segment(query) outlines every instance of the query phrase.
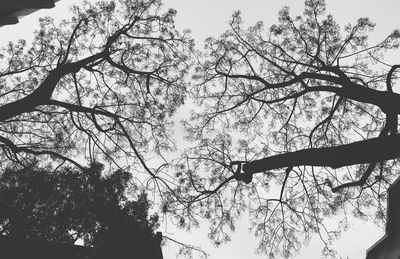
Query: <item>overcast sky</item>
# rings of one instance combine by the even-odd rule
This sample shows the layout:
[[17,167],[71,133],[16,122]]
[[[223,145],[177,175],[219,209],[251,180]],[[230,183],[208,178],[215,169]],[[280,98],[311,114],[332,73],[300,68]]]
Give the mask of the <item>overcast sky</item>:
[[[178,13],[176,20],[178,29],[190,28],[199,48],[201,48],[203,40],[209,36],[217,36],[228,28],[227,22],[234,10],[241,10],[245,25],[251,25],[260,20],[264,21],[266,27],[277,22],[277,12],[285,5],[290,6],[293,14],[302,14],[304,0],[164,0],[166,6],[176,9]],[[353,22],[360,17],[369,17],[378,24],[375,31],[372,35],[371,41],[377,41],[381,40],[396,28],[400,28],[400,21],[399,16],[400,0],[327,0],[327,9],[341,25]],[[266,256],[258,256],[253,253],[257,243],[256,239],[248,232],[248,226],[244,217],[237,225],[237,230],[232,236],[232,242],[226,246],[216,249],[212,247],[211,243],[207,238],[207,230],[206,226],[190,233],[180,233],[176,230],[169,229],[170,232],[176,234],[175,238],[185,242],[189,241],[196,245],[200,245],[210,253],[210,259],[239,259],[246,258],[250,259],[261,258],[266,258]],[[384,234],[373,222],[362,222],[355,220],[349,231],[343,234],[342,238],[334,243],[343,259],[348,257],[352,259],[365,258],[365,251]],[[17,25],[0,28],[1,32],[0,45],[3,45],[6,41],[22,37],[27,38],[31,36],[37,22],[38,16],[49,15],[53,17],[65,17],[69,6],[74,2],[78,4],[82,0],[62,0],[56,4],[56,8],[49,10],[42,10],[21,19],[20,23]],[[320,258],[322,245],[316,237],[311,242],[309,246],[304,248],[296,258]],[[175,258],[174,246],[168,246],[164,251],[164,259]],[[395,56],[400,57],[395,55],[392,62],[396,62]]]

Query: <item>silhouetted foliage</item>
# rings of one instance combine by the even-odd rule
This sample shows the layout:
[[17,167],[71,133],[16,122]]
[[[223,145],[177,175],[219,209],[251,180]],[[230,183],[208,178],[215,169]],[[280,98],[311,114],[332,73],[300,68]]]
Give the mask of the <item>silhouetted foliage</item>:
[[158,226],[158,218],[156,214],[149,218],[148,213],[150,205],[146,194],[142,193],[134,200],[128,200],[126,196],[127,188],[131,179],[131,173],[119,170],[109,174],[104,174],[102,165],[94,162],[89,168],[85,168],[82,172],[76,169],[66,168],[59,170],[41,169],[33,166],[18,170],[7,169],[0,177],[0,209],[1,234],[11,237],[33,239],[73,244],[79,239],[83,239],[85,245],[94,245],[104,242],[111,233],[121,229],[122,224],[127,232],[132,230],[128,225],[136,225],[136,232],[130,232],[131,236],[139,235],[143,239],[142,233],[154,235],[154,231]]
[[[177,175],[183,184],[178,188],[191,201],[186,208],[178,202],[168,204],[172,212],[182,208],[180,214],[190,219],[199,213],[210,220],[211,226],[210,237],[218,244],[229,241],[229,230],[235,230],[235,220],[245,212],[249,213],[253,232],[260,238],[259,251],[273,257],[278,256],[288,257],[311,239],[312,234],[317,234],[325,244],[324,254],[334,253],[330,244],[347,225],[347,213],[352,210],[354,215],[365,218],[371,210],[380,221],[384,218],[385,197],[388,184],[397,177],[400,137],[397,131],[400,96],[392,87],[398,78],[395,72],[400,66],[384,63],[385,53],[399,48],[400,31],[396,30],[378,43],[368,46],[368,33],[373,30],[374,24],[367,18],[360,18],[354,23],[341,28],[331,15],[326,14],[325,0],[306,0],[303,16],[291,16],[288,7],[279,11],[279,23],[267,28],[260,22],[245,30],[239,11],[234,13],[230,22],[230,29],[217,38],[206,39],[205,51],[199,59],[194,76],[196,83],[191,90],[192,97],[198,105],[185,125],[188,132],[188,138],[196,144],[186,151],[177,167]],[[327,228],[325,219],[334,215],[340,223],[336,228]]]
[[[0,170],[7,170],[4,177],[13,177],[28,187],[19,198],[27,200],[13,204],[19,211],[9,223],[4,217],[3,233],[66,241],[70,242],[82,235],[88,244],[94,241],[97,234],[107,230],[113,207],[118,206],[127,175],[125,171],[134,172],[132,182],[140,189],[154,194],[157,198],[165,192],[171,192],[165,170],[167,162],[164,156],[176,148],[171,136],[172,116],[178,107],[182,105],[187,92],[185,81],[193,48],[193,42],[188,31],[179,32],[174,25],[175,10],[162,8],[162,0],[119,0],[115,1],[85,1],[71,8],[71,18],[56,24],[53,18],[46,17],[39,19],[39,29],[35,31],[33,41],[28,43],[24,40],[9,43],[0,50]],[[137,203],[125,202],[122,214],[143,216],[147,211],[140,211],[148,206],[143,197]],[[97,178],[101,170],[94,168],[88,169],[83,166],[101,160],[110,171],[116,171],[108,179]],[[28,168],[35,161],[40,169],[50,164],[58,168],[53,176],[45,170]],[[50,202],[47,195],[57,190],[61,198]],[[57,209],[50,216],[43,206]],[[104,202],[109,206],[102,215],[96,213],[105,206]],[[21,168],[19,176],[8,168]],[[34,190],[36,195],[27,195]],[[36,213],[29,214],[33,208]],[[101,227],[96,224],[103,221]]]
[[161,0],[139,0],[129,1],[86,1],[72,8],[72,17],[56,25],[51,17],[41,18],[33,41],[29,44],[24,40],[10,43],[0,51],[0,151],[1,167],[28,165],[34,160],[58,163],[69,163],[81,169],[86,162],[105,161],[113,168],[134,167],[137,174],[144,173],[146,177],[155,179],[154,170],[145,163],[150,159],[174,148],[174,144],[170,137],[171,116],[178,107],[183,104],[186,93],[186,83],[184,79],[189,65],[187,60],[194,45],[187,32],[179,33],[174,26],[175,10],[167,10],[163,14]]
[[[347,225],[347,215],[350,208],[355,216],[366,217],[373,210],[377,219],[384,219],[386,189],[397,175],[400,137],[397,131],[400,96],[394,88],[400,66],[384,62],[387,52],[399,48],[400,31],[396,30],[379,43],[368,45],[368,34],[375,26],[367,17],[341,28],[327,12],[324,0],[306,0],[303,16],[292,17],[286,7],[279,13],[279,22],[266,30],[262,21],[245,30],[239,11],[233,14],[229,29],[218,38],[207,38],[204,52],[195,59],[193,83],[190,90],[196,106],[190,119],[184,123],[193,146],[185,151],[177,163],[169,161],[167,154],[176,148],[171,136],[171,117],[180,105],[183,105],[188,91],[185,78],[192,63],[193,43],[185,31],[182,35],[174,28],[174,9],[162,13],[161,0],[127,0],[83,4],[73,8],[73,17],[57,26],[47,17],[40,20],[40,27],[30,48],[25,41],[7,44],[0,55],[0,167],[27,167],[33,160],[60,165],[54,176],[41,178],[34,171],[31,177],[22,169],[21,180],[38,181],[36,196],[26,196],[26,200],[51,202],[42,197],[58,188],[57,183],[64,189],[53,219],[39,213],[36,232],[73,241],[78,233],[92,233],[82,236],[88,243],[95,242],[97,236],[107,233],[110,217],[106,212],[100,219],[96,213],[105,204],[118,211],[119,229],[123,230],[125,215],[134,216],[148,203],[125,203],[122,209],[115,209],[122,194],[114,191],[124,187],[125,168],[135,172],[134,183],[141,189],[150,189],[159,198],[162,212],[178,226],[187,229],[197,226],[200,217],[211,221],[210,237],[218,244],[229,241],[229,230],[235,230],[235,220],[247,211],[254,232],[260,238],[259,250],[272,258],[280,254],[288,258],[316,233],[325,244],[325,254],[333,253],[330,243]],[[41,221],[57,219],[58,213],[69,213],[63,206],[70,206],[86,220],[65,222],[66,228],[48,229]],[[106,161],[107,167],[115,171],[116,178],[98,178],[99,170],[82,166],[82,161]],[[30,233],[26,225],[31,221],[25,217],[20,226],[3,221],[4,233]],[[326,217],[337,216],[340,223],[337,229],[328,229],[325,224]],[[86,210],[80,204],[63,200],[68,194],[93,206]],[[71,173],[80,177],[69,183],[65,177]],[[93,186],[88,196],[78,186]],[[142,221],[152,229],[156,221]],[[16,173],[9,169],[4,176]],[[23,212],[28,210],[15,204]],[[86,219],[86,212],[94,214]],[[136,219],[147,218],[146,213]],[[105,222],[101,228],[96,222]],[[42,182],[50,187],[40,187]]]

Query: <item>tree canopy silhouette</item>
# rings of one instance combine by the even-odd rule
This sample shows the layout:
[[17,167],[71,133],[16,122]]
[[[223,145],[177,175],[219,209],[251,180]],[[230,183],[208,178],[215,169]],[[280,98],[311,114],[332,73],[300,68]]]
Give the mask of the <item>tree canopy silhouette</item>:
[[[152,188],[160,193],[171,189],[162,174],[165,162],[164,154],[176,149],[171,137],[171,117],[176,109],[183,104],[186,93],[185,76],[189,67],[189,57],[193,48],[193,42],[187,31],[179,32],[174,28],[174,17],[177,11],[162,9],[162,0],[85,1],[71,8],[71,18],[56,24],[51,17],[41,18],[32,42],[28,43],[24,40],[8,43],[0,52],[0,170],[29,167],[32,163],[37,163],[40,169],[50,164],[61,172],[58,176],[41,178],[34,171],[30,177],[28,171],[23,171],[20,180],[33,181],[39,177],[40,181],[59,181],[65,195],[84,195],[80,190],[72,190],[83,184],[83,176],[68,183],[68,176],[79,169],[83,173],[91,173],[85,165],[98,161],[104,163],[109,171],[135,172],[131,183],[140,189],[151,192]],[[65,232],[64,226],[70,224],[77,228],[83,228],[84,237],[92,238],[95,225],[79,222],[77,218],[75,222],[60,222],[60,228],[40,230],[42,234],[33,229],[31,234],[21,231],[27,235],[42,235],[62,240],[73,239],[72,234]],[[19,232],[10,228],[22,226],[4,224],[5,231]],[[52,219],[39,213],[37,217],[45,221]],[[98,197],[96,193],[92,197],[104,202],[107,197]],[[73,210],[84,209],[74,203]],[[38,229],[46,226],[37,222]],[[27,224],[34,219],[25,218]],[[72,212],[60,209],[67,214]],[[110,199],[118,199],[112,195]],[[129,206],[125,210],[134,209]],[[61,220],[65,215],[56,219]]]
[[[346,225],[348,212],[352,210],[355,215],[362,217],[373,211],[378,219],[384,219],[386,188],[397,177],[400,136],[397,131],[400,96],[395,90],[396,72],[400,65],[385,63],[385,53],[399,48],[400,31],[396,30],[380,42],[369,45],[368,34],[376,26],[367,18],[361,18],[343,28],[326,11],[325,0],[306,0],[303,16],[292,17],[287,7],[279,11],[279,23],[267,28],[260,22],[244,30],[240,12],[234,13],[229,23],[230,28],[218,38],[206,39],[205,51],[196,66],[194,78],[197,82],[191,90],[192,97],[198,105],[185,125],[190,139],[197,143],[186,151],[177,167],[178,175],[186,184],[181,188],[191,201],[185,211],[188,218],[199,212],[211,221],[210,235],[217,244],[229,240],[228,230],[234,230],[234,222],[244,211],[248,211],[253,232],[260,238],[259,250],[273,257],[279,254],[286,257],[299,250],[302,244],[310,239],[311,235],[317,233],[325,244],[324,254],[333,252],[330,243]],[[336,229],[326,227],[324,219],[334,214],[342,224]]]
[[[0,202],[1,212],[0,217],[1,235],[16,238],[23,238],[73,244],[79,239],[83,240],[85,245],[97,245],[103,243],[108,235],[113,231],[120,229],[119,224],[136,224],[144,234],[155,235],[154,231],[158,226],[158,215],[148,216],[148,210],[150,206],[146,193],[139,194],[137,198],[128,200],[126,196],[132,177],[129,172],[118,170],[110,174],[104,174],[102,165],[94,162],[89,168],[85,168],[83,172],[69,168],[58,170],[45,169],[34,166],[27,167],[21,170],[15,170],[7,169],[0,177]],[[142,235],[138,232],[131,235]]]
[[[219,37],[206,39],[205,51],[194,58],[193,43],[186,31],[180,33],[174,27],[175,11],[162,12],[161,0],[122,0],[96,3],[85,2],[81,7],[72,7],[73,17],[56,26],[51,18],[43,18],[30,48],[24,40],[8,44],[0,54],[0,156],[2,168],[24,168],[36,161],[43,167],[49,163],[60,166],[59,172],[98,172],[84,167],[87,162],[104,161],[107,167],[117,172],[134,171],[133,182],[142,189],[151,189],[160,200],[161,210],[182,228],[196,226],[200,217],[211,222],[210,237],[218,244],[229,241],[229,230],[235,229],[235,220],[247,210],[255,234],[260,238],[259,250],[271,257],[281,254],[287,258],[316,232],[325,244],[325,253],[333,252],[329,244],[346,225],[348,209],[361,218],[373,211],[378,219],[384,219],[386,189],[397,175],[400,137],[396,130],[400,97],[395,88],[398,65],[385,62],[385,53],[399,48],[400,31],[396,30],[380,42],[369,45],[368,34],[375,26],[367,17],[341,28],[327,12],[324,0],[306,0],[303,16],[292,17],[286,7],[279,14],[279,23],[267,29],[261,22],[245,30],[239,11],[233,14],[229,29]],[[176,148],[171,135],[171,116],[184,101],[188,92],[186,77],[191,67],[194,74],[190,92],[196,108],[184,123],[191,145],[178,161],[169,161],[167,154]],[[325,217],[336,215],[343,224],[337,229],[329,229],[325,224]],[[67,194],[81,182],[66,183],[61,176],[56,174]],[[53,229],[69,240],[74,238],[61,229]],[[80,222],[64,222],[81,227]],[[52,181],[50,176],[40,181]],[[100,201],[109,198],[96,196]]]
[[154,179],[156,176],[146,163],[149,158],[144,154],[159,155],[174,148],[174,144],[170,138],[170,116],[183,103],[186,92],[186,84],[183,80],[188,68],[188,57],[194,45],[187,32],[180,33],[174,27],[175,10],[161,11],[161,0],[136,0],[132,1],[100,1],[94,4],[88,1],[72,8],[73,17],[56,25],[51,17],[40,18],[40,29],[36,31],[34,39],[29,47],[25,40],[10,43],[0,52],[0,144],[2,167],[18,164],[23,166],[40,157],[42,162],[69,163],[81,169],[89,162],[102,160],[114,167],[120,168],[132,166]]

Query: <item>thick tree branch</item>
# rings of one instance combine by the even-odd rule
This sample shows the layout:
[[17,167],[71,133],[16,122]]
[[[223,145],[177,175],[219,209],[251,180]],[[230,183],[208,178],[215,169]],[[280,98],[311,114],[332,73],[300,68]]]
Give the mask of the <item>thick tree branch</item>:
[[280,154],[249,162],[243,165],[243,171],[252,174],[285,167],[294,166],[301,166],[305,165],[312,166],[324,166],[334,168],[358,164],[372,163],[396,158],[400,156],[400,136],[399,134],[391,136],[384,136],[334,147],[315,148],[305,149],[297,151]]
[[7,120],[23,113],[33,111],[34,108],[40,105],[46,104],[50,99],[55,88],[62,77],[70,73],[74,73],[85,66],[95,61],[104,57],[104,53],[99,53],[83,59],[73,63],[62,65],[49,72],[49,74],[39,87],[30,94],[19,100],[0,106],[0,122]]
[[246,101],[247,100],[264,91],[272,89],[283,88],[294,85],[301,82],[306,79],[311,79],[320,80],[338,85],[339,86],[310,86],[300,93],[317,90],[335,93],[344,98],[364,103],[372,104],[377,106],[385,113],[389,113],[400,114],[400,106],[397,104],[400,103],[400,94],[386,91],[382,91],[362,86],[352,81],[346,77],[341,77],[325,74],[305,72],[289,80],[278,83],[270,83],[260,77],[252,75],[244,75],[238,74],[234,75],[216,70],[218,74],[231,79],[238,79],[255,80],[266,86],[247,95]]

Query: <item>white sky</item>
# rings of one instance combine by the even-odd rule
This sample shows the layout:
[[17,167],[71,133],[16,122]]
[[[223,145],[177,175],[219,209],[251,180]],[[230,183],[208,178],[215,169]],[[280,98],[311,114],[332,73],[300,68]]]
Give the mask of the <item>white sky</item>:
[[[261,20],[268,26],[277,22],[277,13],[284,5],[291,6],[292,13],[301,14],[305,0],[164,0],[166,7],[175,8],[178,12],[176,23],[179,29],[188,28],[192,30],[192,34],[196,41],[198,49],[202,47],[203,40],[209,36],[217,36],[228,28],[227,22],[234,10],[241,10],[243,19],[247,25],[253,25],[256,21]],[[326,0],[328,12],[334,15],[335,19],[342,25],[353,22],[360,17],[370,17],[372,21],[377,23],[376,31],[371,35],[371,41],[377,41],[381,40],[396,28],[400,28],[400,21],[399,16],[400,0]],[[209,259],[246,259],[266,258],[266,256],[255,256],[254,251],[257,241],[248,231],[248,226],[245,218],[238,222],[236,231],[232,236],[232,242],[225,246],[215,249],[207,238],[207,230],[206,226],[189,233],[181,233],[177,230],[168,229],[176,234],[175,238],[185,242],[188,241],[207,250],[210,255]],[[372,222],[362,222],[355,220],[351,228],[338,241],[334,243],[341,257],[354,259],[365,258],[365,251],[383,235],[383,231]],[[72,3],[79,3],[83,0],[62,0],[56,4],[56,8],[48,10],[42,10],[21,19],[19,24],[0,28],[1,33],[0,46],[10,40],[21,38],[30,38],[37,22],[38,16],[49,15],[55,18],[66,17],[68,8]],[[309,246],[304,248],[296,258],[321,258],[322,243],[316,238],[311,241]],[[164,249],[164,259],[175,258],[175,247],[171,246]],[[400,58],[400,54],[392,57],[392,62],[396,62],[395,56]]]

